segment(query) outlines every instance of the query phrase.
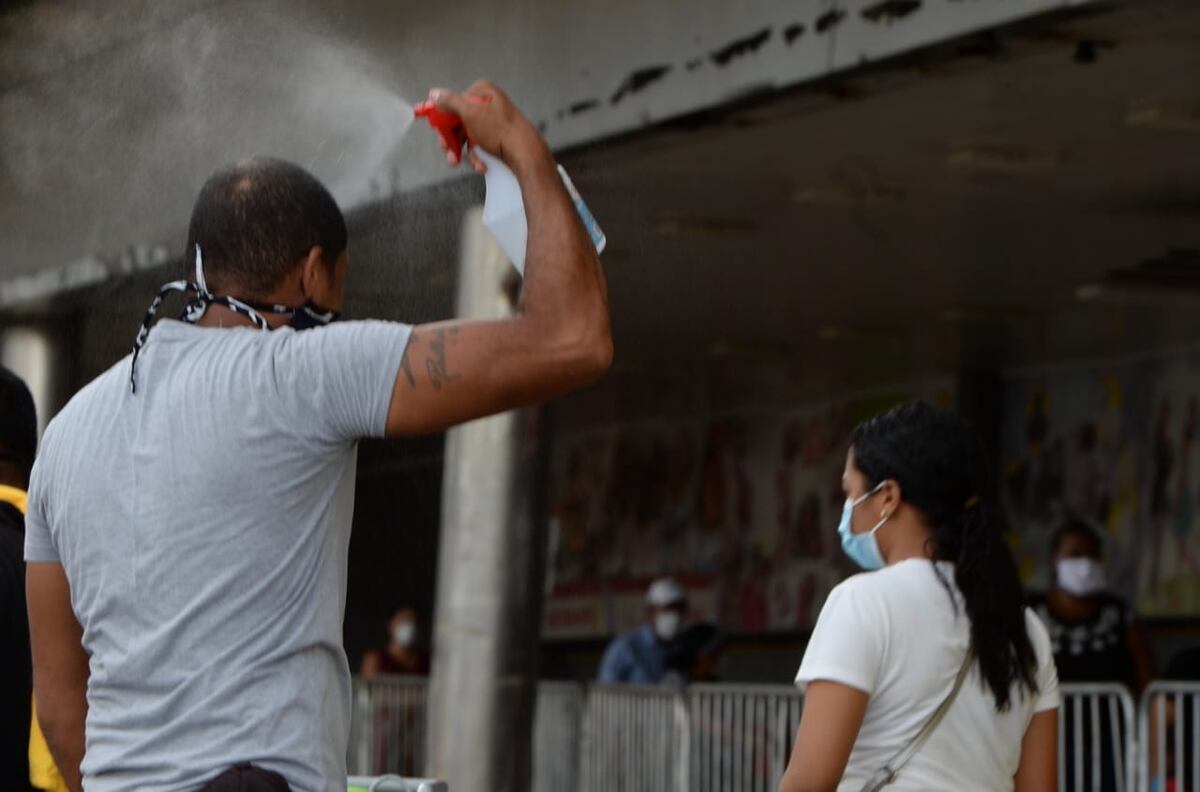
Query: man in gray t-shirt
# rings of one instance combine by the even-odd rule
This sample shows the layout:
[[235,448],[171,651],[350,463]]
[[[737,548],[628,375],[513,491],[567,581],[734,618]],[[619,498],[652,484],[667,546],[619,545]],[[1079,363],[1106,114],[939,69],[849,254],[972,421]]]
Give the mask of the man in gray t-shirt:
[[215,174],[199,194],[188,234],[194,280],[170,285],[191,295],[184,321],[165,320],[150,328],[153,307],[130,355],[78,393],[48,427],[31,485],[25,550],[39,717],[51,749],[70,787],[76,790],[196,790],[232,768],[249,766],[298,790],[344,790],[350,683],[341,641],[358,438],[435,432],[469,419],[543,400],[592,381],[607,368],[612,355],[604,281],[599,262],[540,137],[500,90],[481,82],[464,94],[432,93],[441,108],[460,114],[473,141],[502,156],[521,182],[529,223],[526,277],[518,316],[506,321],[452,322],[416,327],[384,322],[327,323],[340,307],[348,263],[345,222],[326,190],[301,168],[275,160],[251,160]]

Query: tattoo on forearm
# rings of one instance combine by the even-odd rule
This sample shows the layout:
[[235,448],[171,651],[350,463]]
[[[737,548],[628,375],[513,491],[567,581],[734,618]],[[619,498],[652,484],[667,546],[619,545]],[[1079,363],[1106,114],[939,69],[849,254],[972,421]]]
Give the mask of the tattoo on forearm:
[[402,370],[410,384],[411,387],[416,388],[416,382],[409,359],[409,353],[417,342],[418,335],[414,330],[411,335],[400,365]]
[[[447,331],[443,329],[438,329],[429,343],[429,354],[426,360],[426,371],[435,390],[440,390],[443,385],[458,378],[449,371],[447,363],[447,352],[446,343]],[[452,340],[457,334],[457,328],[450,330],[449,334]]]

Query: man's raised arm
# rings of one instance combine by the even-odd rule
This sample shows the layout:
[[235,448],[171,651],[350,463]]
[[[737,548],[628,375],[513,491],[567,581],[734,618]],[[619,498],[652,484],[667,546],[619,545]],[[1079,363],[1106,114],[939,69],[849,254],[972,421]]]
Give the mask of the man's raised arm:
[[[463,94],[436,90],[430,95],[440,108],[460,115],[473,142],[503,160],[516,176],[521,188],[528,225],[525,278],[516,315],[510,319],[486,321],[452,321],[418,326],[414,330],[394,386],[387,422],[387,435],[396,436],[436,432],[467,420],[541,402],[591,383],[609,369],[613,353],[605,279],[598,256],[561,181],[547,144],[503,92],[487,82],[478,82]],[[446,151],[451,164],[458,164],[458,152]],[[477,171],[485,167],[473,154],[469,157]]]

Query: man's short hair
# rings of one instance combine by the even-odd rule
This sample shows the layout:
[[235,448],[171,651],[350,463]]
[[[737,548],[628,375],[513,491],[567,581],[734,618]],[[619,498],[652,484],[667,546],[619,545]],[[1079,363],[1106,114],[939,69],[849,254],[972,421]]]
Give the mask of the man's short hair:
[[37,421],[36,410],[32,396],[24,381],[8,368],[0,366],[0,461],[9,461],[16,465],[27,478],[33,465],[37,446]]
[[192,213],[184,259],[186,278],[193,276],[196,245],[200,246],[207,285],[212,292],[251,299],[263,297],[280,284],[286,275],[315,245],[322,248],[326,263],[332,267],[347,245],[347,229],[343,215],[329,191],[314,176],[299,166],[277,158],[255,157],[217,171],[202,187]]

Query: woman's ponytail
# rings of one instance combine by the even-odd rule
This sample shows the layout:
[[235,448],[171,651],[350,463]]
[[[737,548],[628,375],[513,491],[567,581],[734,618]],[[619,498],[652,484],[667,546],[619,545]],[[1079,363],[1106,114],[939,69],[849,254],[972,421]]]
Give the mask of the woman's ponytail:
[[[935,559],[953,561],[955,565],[955,582],[962,595],[965,609],[971,623],[971,645],[980,665],[981,673],[994,696],[999,711],[1008,709],[1012,683],[1017,680],[1029,691],[1037,691],[1036,676],[1037,658],[1027,632],[1023,590],[1011,553],[989,515],[985,503],[981,501],[964,509],[960,529],[948,525],[934,532]],[[951,558],[941,550],[945,546],[954,551]]]

